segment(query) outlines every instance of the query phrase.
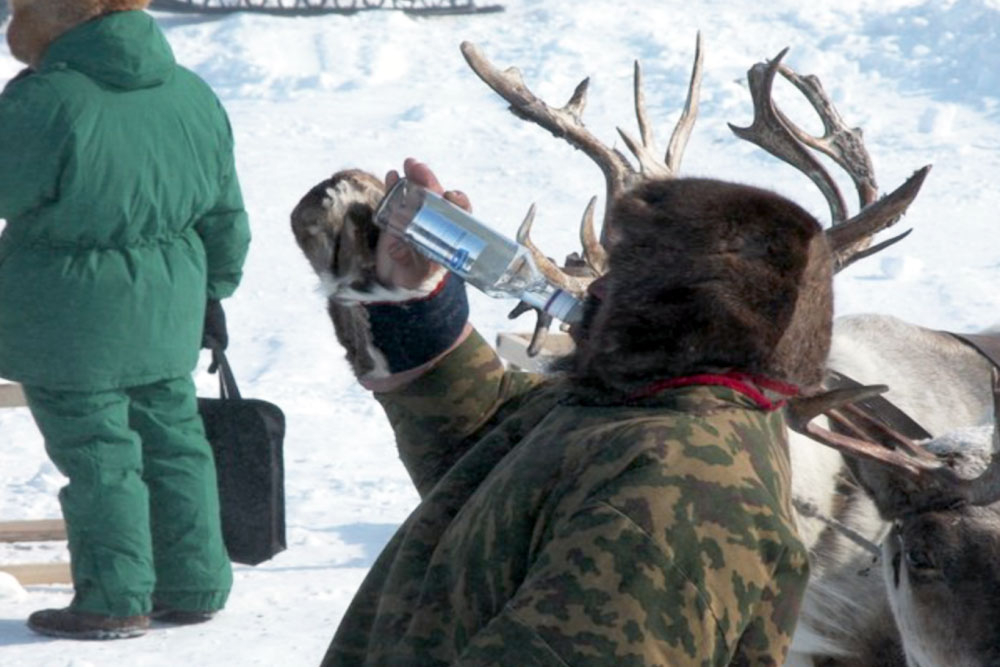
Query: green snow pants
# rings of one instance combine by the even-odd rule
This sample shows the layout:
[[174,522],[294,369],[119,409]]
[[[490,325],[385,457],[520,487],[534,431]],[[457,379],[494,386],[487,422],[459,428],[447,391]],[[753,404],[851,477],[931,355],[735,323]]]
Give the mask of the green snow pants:
[[127,616],[149,613],[152,602],[184,611],[212,611],[223,608],[232,584],[231,566],[222,540],[216,476],[213,458],[197,408],[194,383],[188,376],[135,387],[95,392],[56,391],[34,386],[24,386],[29,408],[44,438],[47,455],[70,482],[58,494],[67,529],[75,594],[72,609],[114,616]]

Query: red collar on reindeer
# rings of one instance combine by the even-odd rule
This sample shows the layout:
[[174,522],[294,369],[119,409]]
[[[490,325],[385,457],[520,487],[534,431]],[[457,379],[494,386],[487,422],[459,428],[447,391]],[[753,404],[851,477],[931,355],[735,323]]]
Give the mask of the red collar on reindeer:
[[[733,371],[723,373],[707,373],[662,380],[653,383],[629,396],[631,401],[650,397],[669,389],[691,386],[705,385],[726,387],[746,396],[756,403],[758,407],[766,411],[776,410],[784,406],[787,397],[797,396],[799,388],[794,385],[763,376]],[[775,394],[780,398],[771,398]]]

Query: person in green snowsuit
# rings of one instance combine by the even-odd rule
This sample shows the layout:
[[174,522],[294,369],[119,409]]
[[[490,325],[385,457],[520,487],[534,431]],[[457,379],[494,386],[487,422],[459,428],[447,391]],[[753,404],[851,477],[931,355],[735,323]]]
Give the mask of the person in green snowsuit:
[[204,621],[224,606],[232,584],[231,566],[222,540],[214,463],[198,411],[192,377],[205,333],[225,344],[224,319],[217,301],[232,294],[240,281],[251,235],[234,164],[233,137],[226,113],[206,82],[178,65],[162,32],[144,8],[149,0],[12,0],[13,16],[6,35],[13,55],[30,66],[0,94],[0,218],[7,220],[0,239],[0,377],[20,382],[51,459],[69,481],[59,494],[67,529],[75,596],[68,608],[36,611],[27,623],[43,634],[76,638],[114,638],[141,635],[153,614],[168,622]]
[[[655,180],[642,184],[614,203],[608,273],[590,285],[584,321],[570,330],[577,347],[552,375],[506,371],[493,349],[470,327],[464,285],[454,276],[412,254],[399,239],[367,232],[357,192],[374,185],[354,172],[341,172],[309,191],[292,214],[293,229],[304,252],[332,290],[329,308],[338,337],[363,385],[374,390],[393,428],[401,458],[420,494],[420,503],[380,554],[346,612],[321,663],[325,666],[592,666],[783,665],[808,577],[807,553],[797,534],[791,500],[789,453],[780,406],[786,397],[818,386],[831,337],[832,273],[830,253],[818,222],[794,203],[765,190],[707,179]],[[371,280],[349,276],[350,248],[375,258]],[[425,165],[408,159],[405,175],[441,193],[442,189]],[[445,196],[468,207],[465,195],[449,191]],[[364,238],[378,238],[375,248],[356,247]]]

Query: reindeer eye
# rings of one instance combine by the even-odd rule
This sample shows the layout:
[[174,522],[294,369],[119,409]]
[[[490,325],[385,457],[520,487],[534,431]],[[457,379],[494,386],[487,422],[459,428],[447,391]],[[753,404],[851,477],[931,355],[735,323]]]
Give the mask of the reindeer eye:
[[905,554],[906,560],[908,567],[914,570],[927,572],[936,569],[936,565],[931,554],[925,550],[920,548],[909,548]]

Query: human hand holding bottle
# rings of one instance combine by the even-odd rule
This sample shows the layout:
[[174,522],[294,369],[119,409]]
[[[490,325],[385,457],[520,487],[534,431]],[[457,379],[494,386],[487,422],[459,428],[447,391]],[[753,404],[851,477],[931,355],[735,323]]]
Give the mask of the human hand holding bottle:
[[[443,268],[429,260],[417,252],[402,238],[393,234],[381,233],[376,248],[376,274],[379,280],[388,286],[413,289],[425,282],[433,274]],[[472,210],[471,204],[468,198],[462,191],[456,190],[445,191],[430,167],[414,158],[406,158],[403,167],[403,176],[437,194],[468,212]],[[387,192],[401,177],[396,170],[391,170],[386,175],[385,182]]]
[[[366,304],[373,345],[387,359],[390,375],[360,378],[362,385],[371,390],[382,393],[393,392],[415,380],[464,340],[472,330],[468,322],[468,308],[464,283],[440,265],[428,259],[412,248],[406,240],[395,234],[384,231],[379,234],[376,249],[376,276],[381,283],[394,291],[409,293],[410,300]],[[425,164],[413,158],[404,160],[402,176],[468,211],[471,207],[468,198],[459,191],[445,191],[431,169]],[[387,193],[400,180],[401,174],[391,169],[385,179]]]

